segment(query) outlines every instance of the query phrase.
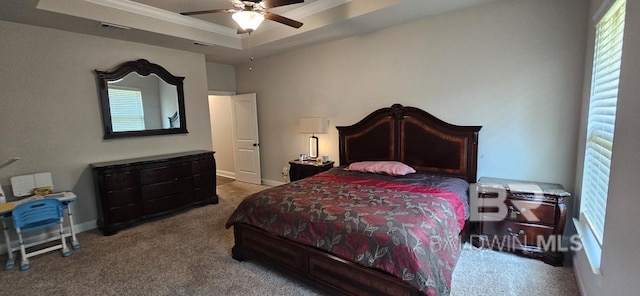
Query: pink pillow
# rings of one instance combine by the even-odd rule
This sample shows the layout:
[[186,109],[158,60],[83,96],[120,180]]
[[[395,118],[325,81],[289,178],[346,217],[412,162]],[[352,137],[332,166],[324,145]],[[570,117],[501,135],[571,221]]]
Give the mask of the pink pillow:
[[393,176],[401,176],[412,173],[417,172],[413,168],[401,162],[393,161],[364,161],[360,162],[356,162],[349,165],[344,170],[372,173],[378,173],[385,174]]

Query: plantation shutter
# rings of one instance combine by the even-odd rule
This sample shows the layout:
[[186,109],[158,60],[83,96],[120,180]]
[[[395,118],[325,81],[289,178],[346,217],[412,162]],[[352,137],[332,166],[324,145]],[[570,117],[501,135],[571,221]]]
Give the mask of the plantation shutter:
[[625,13],[625,0],[617,0],[597,25],[590,100],[587,128],[587,139],[586,143],[580,213],[585,218],[600,245],[602,246],[609,181],[610,168],[614,135],[616,109],[623,40]]
[[109,87],[109,102],[111,114],[112,127],[114,132],[125,131],[130,131],[145,130],[143,106],[142,103],[141,91],[139,90],[128,89]]

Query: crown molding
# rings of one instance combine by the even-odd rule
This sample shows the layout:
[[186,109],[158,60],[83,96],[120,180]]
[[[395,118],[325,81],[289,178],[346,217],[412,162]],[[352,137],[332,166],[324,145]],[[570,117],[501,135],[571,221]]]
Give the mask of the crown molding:
[[[230,28],[183,15],[140,3],[128,0],[84,0],[84,1],[95,4],[112,8],[161,20],[166,21],[185,26],[194,28],[239,39],[243,37],[238,35],[236,29]],[[324,0],[313,2],[305,5],[283,14],[283,16],[294,19],[300,19],[350,2],[353,0]]]
[[[298,20],[321,12],[354,1],[352,0],[319,0],[310,3],[282,14],[280,15],[293,19]],[[260,29],[253,34],[260,34],[261,31],[265,31],[270,30],[279,26],[280,25],[273,22],[269,22],[261,25]]]
[[83,0],[91,3],[112,8],[161,20],[189,27],[198,29],[239,39],[236,28],[234,29],[208,22],[191,17],[168,11],[151,6],[128,0]]
[[295,9],[288,12],[282,15],[290,18],[299,19],[313,15],[332,8],[338,6],[345,4],[353,0],[318,0]]

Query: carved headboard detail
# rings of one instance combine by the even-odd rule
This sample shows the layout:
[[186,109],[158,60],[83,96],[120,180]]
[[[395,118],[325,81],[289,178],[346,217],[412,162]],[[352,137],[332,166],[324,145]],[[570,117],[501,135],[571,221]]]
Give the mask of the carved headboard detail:
[[390,107],[378,109],[353,125],[337,127],[339,134],[340,165],[347,165],[354,162],[372,160],[391,160],[400,161],[411,166],[420,172],[427,172],[448,175],[462,178],[470,182],[476,182],[477,164],[478,133],[482,126],[460,126],[449,124],[422,110],[414,107],[405,107],[399,104],[395,104]]

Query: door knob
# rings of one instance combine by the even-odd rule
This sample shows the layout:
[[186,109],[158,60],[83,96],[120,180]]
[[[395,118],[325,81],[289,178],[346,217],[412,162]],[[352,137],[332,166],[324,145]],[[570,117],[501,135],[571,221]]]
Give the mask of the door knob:
[[259,146],[259,143],[254,143],[253,145],[254,147]]

